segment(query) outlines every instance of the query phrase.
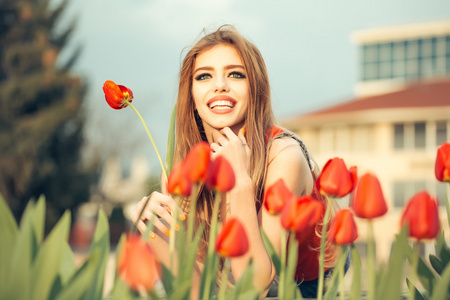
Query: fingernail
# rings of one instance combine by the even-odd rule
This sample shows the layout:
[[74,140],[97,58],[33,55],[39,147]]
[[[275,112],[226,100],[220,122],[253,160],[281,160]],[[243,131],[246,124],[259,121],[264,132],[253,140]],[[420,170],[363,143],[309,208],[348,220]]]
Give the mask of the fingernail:
[[170,230],[167,230],[166,233],[166,235],[170,236]]
[[180,227],[177,223],[175,226],[175,230],[178,231],[180,230]]
[[155,239],[155,235],[152,233],[149,234],[149,235],[151,239]]
[[180,220],[184,221],[186,218],[184,215],[185,214],[180,213],[179,216]]

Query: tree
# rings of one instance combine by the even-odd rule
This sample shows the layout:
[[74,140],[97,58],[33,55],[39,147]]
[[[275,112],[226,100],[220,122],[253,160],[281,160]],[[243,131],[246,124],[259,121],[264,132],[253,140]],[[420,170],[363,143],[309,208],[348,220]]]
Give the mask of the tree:
[[50,9],[48,0],[0,0],[0,161],[0,192],[8,202],[16,218],[20,219],[26,204],[31,197],[36,199],[43,194],[47,199],[47,227],[52,226],[66,208],[72,210],[80,203],[88,200],[89,192],[89,184],[92,180],[92,173],[82,169],[80,161],[80,153],[83,141],[84,113],[82,107],[85,89],[81,78],[72,74],[70,70],[80,53],[80,50],[75,51],[70,59],[63,65],[55,64],[58,54],[66,44],[75,27],[75,23],[59,33],[56,32],[56,25],[69,1],[64,0],[54,9]]

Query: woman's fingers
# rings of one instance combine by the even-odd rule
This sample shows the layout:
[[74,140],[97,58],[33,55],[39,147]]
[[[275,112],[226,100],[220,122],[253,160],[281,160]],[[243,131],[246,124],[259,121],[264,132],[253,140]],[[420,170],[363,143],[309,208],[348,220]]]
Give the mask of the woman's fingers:
[[168,235],[170,234],[170,227],[174,226],[178,229],[176,225],[176,218],[183,220],[186,218],[184,214],[175,203],[174,199],[169,196],[157,192],[153,192],[149,197],[144,197],[136,206],[131,216],[132,221],[134,222],[141,233],[144,233],[147,229],[146,221],[152,222],[155,228]]

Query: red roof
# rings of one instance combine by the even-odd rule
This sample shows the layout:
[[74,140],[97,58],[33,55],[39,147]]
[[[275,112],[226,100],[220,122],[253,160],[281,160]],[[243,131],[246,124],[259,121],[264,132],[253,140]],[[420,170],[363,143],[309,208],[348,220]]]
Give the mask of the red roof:
[[450,106],[450,79],[430,82],[429,81],[419,82],[408,86],[402,90],[386,94],[354,99],[340,104],[300,116],[300,118],[316,116],[320,115],[359,111],[375,109],[398,108],[409,108],[432,107]]

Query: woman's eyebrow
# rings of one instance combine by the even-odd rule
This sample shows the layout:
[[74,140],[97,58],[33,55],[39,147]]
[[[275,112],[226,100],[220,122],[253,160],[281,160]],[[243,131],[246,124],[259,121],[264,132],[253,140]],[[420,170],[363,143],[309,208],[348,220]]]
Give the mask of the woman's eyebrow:
[[[243,65],[235,64],[230,64],[232,65],[227,65],[224,67],[226,70],[238,68],[245,70],[244,66]],[[200,67],[194,70],[194,73],[205,70],[208,71],[213,71],[214,69],[213,67],[209,66],[202,66],[204,67]]]

